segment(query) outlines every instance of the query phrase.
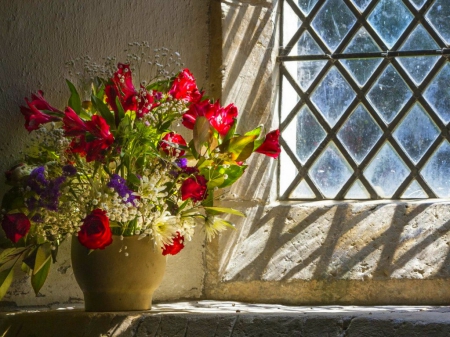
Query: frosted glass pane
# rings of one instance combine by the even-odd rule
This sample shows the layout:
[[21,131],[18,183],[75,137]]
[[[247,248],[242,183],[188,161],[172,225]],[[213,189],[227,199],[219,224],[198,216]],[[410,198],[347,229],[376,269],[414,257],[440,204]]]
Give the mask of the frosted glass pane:
[[285,77],[283,77],[281,99],[282,97],[281,112],[281,121],[283,122],[289,114],[293,109],[300,99],[300,98],[295,90],[289,82]]
[[356,21],[356,19],[352,12],[342,0],[327,0],[325,4],[321,8],[312,22],[312,26],[314,29],[331,51],[335,50]]
[[[411,79],[418,85],[420,84],[429,73],[439,59],[439,56],[426,56],[424,57],[416,57],[398,58],[399,62],[406,71]],[[418,25],[399,50],[419,50],[424,49],[433,50],[439,49],[438,45],[423,27],[422,25]]]
[[317,43],[312,37],[308,31],[305,31],[300,37],[300,38],[297,44],[296,48],[293,48],[289,55],[291,56],[294,55],[316,55],[325,54],[323,50],[321,49]]
[[357,164],[360,164],[367,154],[372,148],[381,136],[382,132],[380,128],[364,107],[361,105],[358,106],[345,123],[338,133],[338,137]]
[[319,1],[317,0],[298,0],[298,5],[303,13],[307,16],[316,4]]
[[302,165],[306,163],[310,156],[315,151],[326,136],[324,129],[320,125],[307,106],[304,106],[293,120],[289,124],[283,132],[283,137],[286,141],[291,149],[294,149],[297,156]]
[[370,195],[366,188],[364,186],[358,178],[349,190],[345,196],[345,199],[369,199]]
[[450,11],[450,1],[446,0],[436,0],[428,11],[425,17],[430,24],[438,34],[442,37],[446,44],[450,44],[450,27],[449,23]]
[[404,81],[392,65],[389,65],[368,93],[367,97],[369,101],[383,120],[388,124],[391,122],[403,107],[412,95],[411,91]]
[[[381,58],[379,59],[355,59],[341,60],[342,63],[359,85],[361,87],[363,86],[374,72],[378,65],[382,62]],[[368,33],[365,28],[361,28],[357,33],[349,44],[344,51],[346,53],[356,53],[377,52],[382,51],[376,44],[373,40]]]
[[436,76],[425,91],[424,96],[427,101],[443,122],[446,124],[450,121],[450,67],[447,63]]
[[287,1],[283,7],[283,42],[286,46],[301,25],[301,21],[298,15],[296,15],[294,11]]
[[316,198],[316,196],[310,187],[306,182],[307,181],[303,180],[300,183],[291,194],[290,196],[291,198],[306,199],[312,199]]
[[437,196],[442,198],[446,198],[450,197],[450,146],[449,141],[445,140],[441,145],[436,151],[421,171],[421,174],[429,186]]
[[334,198],[352,174],[353,170],[334,144],[335,143],[330,143],[309,170],[309,175],[315,184],[326,198]]
[[378,153],[375,156],[363,173],[366,178],[381,198],[391,198],[405,178],[409,175],[410,171],[389,143],[385,143]]
[[352,0],[352,2],[356,5],[360,12],[363,12],[365,10],[372,0]]
[[376,6],[369,16],[368,21],[389,49],[392,48],[398,39],[405,30],[413,18],[411,13],[401,1],[395,0],[381,0]]
[[331,127],[334,126],[339,119],[356,96],[348,83],[334,66],[327,74],[325,77],[315,90],[311,96],[311,100],[326,120]]
[[414,6],[415,7],[418,9],[419,9],[424,5],[427,0],[409,0]]
[[403,199],[419,199],[428,198],[428,196],[416,180],[413,180],[401,197]]
[[439,129],[424,110],[419,104],[415,104],[393,133],[394,137],[399,143],[402,148],[415,164],[421,159],[424,154],[439,135]]
[[286,153],[286,151],[282,150],[279,157],[280,163],[281,169],[282,167],[282,174],[279,175],[279,187],[280,189],[279,194],[281,195],[285,193],[287,189],[291,184],[297,175],[298,171],[295,165],[290,158]]

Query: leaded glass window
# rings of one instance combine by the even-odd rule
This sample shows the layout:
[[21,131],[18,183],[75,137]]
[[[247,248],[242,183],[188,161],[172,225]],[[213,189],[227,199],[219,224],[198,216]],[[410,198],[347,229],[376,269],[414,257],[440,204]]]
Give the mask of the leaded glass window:
[[450,138],[448,130],[450,119],[450,65],[447,61],[450,54],[450,0],[282,0],[280,4],[281,11],[280,50],[278,60],[280,64],[280,86],[279,105],[282,152],[279,163],[279,193],[282,200],[296,200],[405,199],[450,198]]

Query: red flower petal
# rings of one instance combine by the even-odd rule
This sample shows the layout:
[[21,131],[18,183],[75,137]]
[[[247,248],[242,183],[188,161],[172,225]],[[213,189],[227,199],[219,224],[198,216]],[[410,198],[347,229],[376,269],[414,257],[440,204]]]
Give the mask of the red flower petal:
[[178,150],[181,151],[177,154],[176,155],[175,147],[169,143],[179,144],[184,146],[188,145],[184,139],[181,135],[177,134],[174,132],[169,132],[161,139],[164,140],[159,143],[159,147],[168,155],[175,156],[182,156],[186,153],[185,152],[184,150]]
[[23,237],[27,234],[31,226],[30,221],[25,214],[21,213],[16,213],[12,214],[8,214],[4,215],[1,226],[5,232],[7,238],[14,243],[16,243]]
[[279,142],[279,136],[280,134],[278,129],[273,131],[272,131],[267,134],[264,141],[255,151],[256,152],[266,155],[273,158],[278,158],[279,155],[281,151],[281,148]]
[[198,89],[196,84],[195,79],[188,69],[185,69],[179,73],[177,77],[172,84],[172,86],[169,93],[173,98],[183,100],[187,102],[197,102],[201,99],[202,93]]
[[173,237],[173,241],[171,245],[164,245],[164,247],[162,247],[162,253],[164,256],[169,254],[171,255],[175,255],[181,251],[184,247],[184,237],[179,234],[181,233],[177,232],[177,235],[174,239]]
[[207,182],[206,178],[202,175],[195,175],[195,176],[188,178],[184,180],[181,187],[182,199],[183,200],[190,198],[194,201],[198,202],[204,200],[207,196]]
[[109,219],[106,215],[106,212],[100,209],[94,209],[85,219],[78,233],[78,239],[81,244],[89,249],[103,249],[112,243],[112,234],[111,229],[109,223]]
[[25,128],[30,132],[39,128],[39,125],[54,121],[58,121],[62,119],[56,116],[51,116],[40,110],[46,110],[54,112],[60,113],[62,117],[63,113],[57,109],[51,106],[43,97],[43,92],[39,90],[37,94],[32,94],[32,100],[26,99],[28,107],[21,106],[20,108],[21,112],[25,118]]

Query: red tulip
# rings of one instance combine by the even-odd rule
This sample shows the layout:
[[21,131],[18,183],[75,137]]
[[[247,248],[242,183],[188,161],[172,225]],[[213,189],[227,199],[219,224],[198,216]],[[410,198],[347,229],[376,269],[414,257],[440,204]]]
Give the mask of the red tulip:
[[182,156],[186,153],[185,152],[184,150],[178,150],[181,151],[177,154],[176,155],[175,148],[172,144],[169,143],[179,144],[184,146],[188,145],[187,144],[183,137],[180,135],[173,132],[169,132],[171,133],[168,133],[163,137],[161,143],[160,141],[159,146],[167,155],[176,156]]
[[182,200],[186,200],[186,199],[190,198],[194,201],[198,202],[204,200],[207,196],[207,181],[203,175],[199,175],[199,174],[192,177],[190,177],[183,181],[181,188]]
[[14,243],[16,243],[23,237],[27,234],[31,226],[30,221],[26,215],[22,213],[15,213],[9,214],[4,215],[1,226],[5,232],[7,238]]
[[88,129],[86,124],[76,113],[72,108],[68,107],[67,107],[65,111],[65,114],[63,120],[63,127],[65,131],[65,135],[68,136],[77,136],[84,135]]
[[202,96],[202,94],[198,89],[196,84],[195,79],[188,69],[185,69],[179,73],[177,77],[172,84],[172,86],[168,93],[174,98],[188,102],[196,102],[200,100]]
[[238,110],[234,104],[230,104],[226,107],[220,107],[218,100],[215,105],[215,109],[213,111],[209,111],[207,117],[210,123],[218,132],[221,136],[225,136],[229,130],[232,126],[238,114]]
[[177,232],[177,235],[174,239],[173,237],[173,241],[171,245],[164,245],[164,247],[162,247],[162,253],[164,256],[168,254],[173,255],[175,255],[181,251],[184,247],[184,237],[179,234],[181,233]]
[[281,148],[279,142],[279,137],[280,133],[278,129],[273,131],[272,131],[267,134],[264,141],[255,151],[256,152],[261,153],[267,156],[274,158],[278,158],[279,155],[281,151]]
[[58,113],[62,117],[63,113],[59,110],[51,106],[43,97],[43,92],[38,90],[38,93],[31,96],[32,100],[26,99],[28,107],[22,106],[20,108],[21,112],[25,118],[25,128],[30,132],[34,130],[38,129],[41,124],[45,124],[54,121],[58,121],[62,119],[56,116],[51,116],[41,110],[46,110]]

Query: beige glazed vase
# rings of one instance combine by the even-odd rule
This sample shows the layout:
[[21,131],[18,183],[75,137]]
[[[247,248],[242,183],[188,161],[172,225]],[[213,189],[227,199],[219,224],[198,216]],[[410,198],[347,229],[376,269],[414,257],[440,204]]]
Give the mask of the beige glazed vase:
[[89,249],[81,245],[76,236],[73,236],[71,252],[72,266],[76,280],[84,294],[85,306],[85,311],[131,311],[151,309],[153,293],[160,284],[164,275],[166,263],[166,257],[162,255],[161,251],[154,248],[148,237],[138,241],[138,236],[124,237],[122,241],[119,236],[113,236],[113,242],[103,250],[94,250],[89,255]]

